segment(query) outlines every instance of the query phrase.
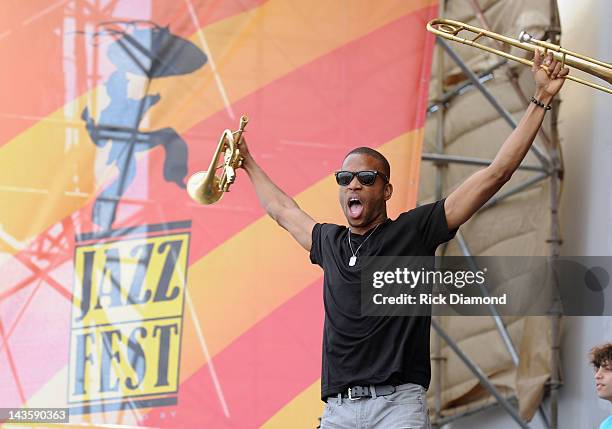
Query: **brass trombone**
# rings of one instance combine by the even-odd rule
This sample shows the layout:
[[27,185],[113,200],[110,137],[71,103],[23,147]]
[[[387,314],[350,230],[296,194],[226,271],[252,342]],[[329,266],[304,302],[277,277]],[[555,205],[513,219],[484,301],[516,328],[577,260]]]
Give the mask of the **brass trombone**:
[[[457,21],[439,18],[431,21],[427,24],[427,30],[443,38],[478,48],[528,66],[533,66],[533,61],[522,58],[477,42],[482,36],[516,47],[533,52],[538,48],[543,48],[545,53],[551,50],[556,60],[561,62],[562,66],[570,66],[604,80],[612,85],[612,64],[603,62],[568,50],[554,44],[534,38],[523,30],[517,39],[508,37]],[[611,94],[612,88],[575,77],[568,74],[565,78]],[[458,36],[461,31],[476,34],[470,39]]]
[[[222,197],[224,192],[228,192],[230,185],[234,183],[236,176],[235,170],[242,166],[243,158],[240,153],[239,144],[244,129],[248,122],[248,116],[241,116],[239,128],[236,132],[226,129],[222,134],[208,170],[195,173],[189,179],[187,185],[187,191],[190,197],[195,201],[202,204],[212,204],[218,201]],[[219,157],[222,153],[224,158],[223,163],[217,166]],[[218,169],[222,169],[221,175],[217,177],[216,172]]]

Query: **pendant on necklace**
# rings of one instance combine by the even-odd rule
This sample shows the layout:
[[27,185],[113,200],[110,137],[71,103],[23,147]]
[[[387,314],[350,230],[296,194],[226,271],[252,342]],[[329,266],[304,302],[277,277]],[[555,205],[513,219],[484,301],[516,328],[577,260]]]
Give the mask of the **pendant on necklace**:
[[349,262],[349,266],[355,266],[357,258],[354,254],[353,256],[350,257]]

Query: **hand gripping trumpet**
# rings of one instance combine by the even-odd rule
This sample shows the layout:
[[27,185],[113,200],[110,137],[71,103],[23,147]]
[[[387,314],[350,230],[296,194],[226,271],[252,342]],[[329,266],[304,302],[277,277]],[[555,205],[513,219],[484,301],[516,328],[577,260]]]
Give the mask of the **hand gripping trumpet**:
[[[483,40],[492,39],[500,42],[507,47],[512,46],[532,52],[539,48],[544,50],[544,52],[551,51],[556,60],[561,62],[561,66],[569,66],[582,71],[612,84],[612,64],[594,59],[563,48],[559,45],[536,39],[524,31],[519,35],[518,39],[511,38],[457,21],[445,19],[434,19],[427,24],[427,30],[443,38],[478,48],[486,51],[529,66],[533,65],[532,61],[483,44],[478,42],[482,37]],[[612,94],[612,87],[602,85],[573,76],[567,74],[565,78],[591,87]],[[473,38],[467,38],[469,34],[473,34]],[[460,36],[461,31],[466,36]]]
[[[187,185],[187,191],[190,197],[195,201],[202,204],[212,204],[216,202],[222,197],[224,192],[228,192],[230,185],[234,183],[236,176],[235,170],[241,167],[244,158],[240,155],[239,144],[244,129],[248,122],[248,116],[242,116],[240,119],[240,125],[238,130],[233,132],[226,128],[222,134],[208,170],[195,173],[189,179]],[[222,152],[224,160],[222,164],[218,165],[218,160]],[[216,171],[222,169],[220,176],[217,176]]]

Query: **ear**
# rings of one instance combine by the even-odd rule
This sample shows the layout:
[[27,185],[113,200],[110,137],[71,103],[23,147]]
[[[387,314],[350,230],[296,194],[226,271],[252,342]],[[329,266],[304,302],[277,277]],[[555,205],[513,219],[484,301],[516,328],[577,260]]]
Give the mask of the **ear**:
[[393,187],[391,183],[387,183],[386,185],[385,183],[384,196],[384,200],[386,201],[390,199],[392,195],[393,191]]

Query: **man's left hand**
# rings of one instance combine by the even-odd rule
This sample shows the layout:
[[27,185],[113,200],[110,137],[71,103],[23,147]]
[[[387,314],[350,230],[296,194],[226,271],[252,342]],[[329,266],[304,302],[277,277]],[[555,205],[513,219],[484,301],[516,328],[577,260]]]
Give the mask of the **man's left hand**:
[[551,100],[559,91],[565,82],[565,76],[570,72],[567,67],[561,67],[561,63],[554,59],[552,52],[550,50],[547,55],[543,55],[537,48],[534,55],[534,63],[532,69],[536,86],[536,96],[540,101],[547,102]]

